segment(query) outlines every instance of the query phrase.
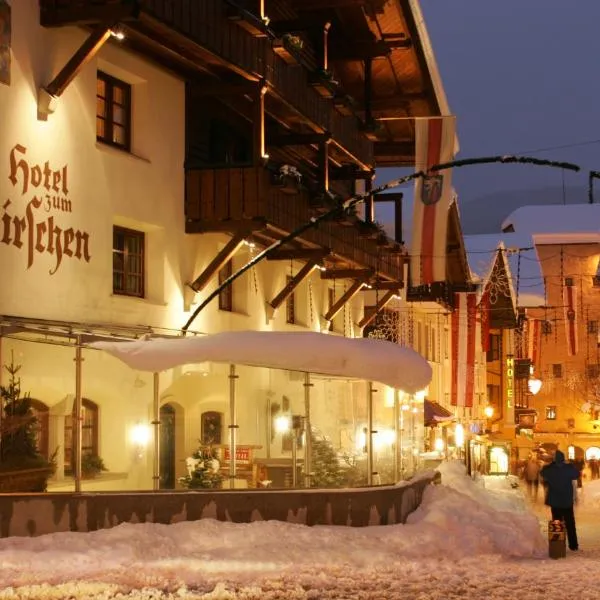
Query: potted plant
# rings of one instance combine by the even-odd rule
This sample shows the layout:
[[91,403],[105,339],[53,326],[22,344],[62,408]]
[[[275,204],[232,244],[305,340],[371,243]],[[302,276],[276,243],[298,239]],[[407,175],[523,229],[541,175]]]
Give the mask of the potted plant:
[[21,393],[21,384],[18,372],[22,368],[11,359],[11,363],[3,367],[8,374],[8,384],[0,387],[0,409],[1,413],[0,430],[0,492],[42,492],[46,490],[48,478],[54,473],[56,452],[48,459],[38,452],[36,437],[36,426],[37,420],[33,411],[29,394]]
[[295,166],[284,164],[279,169],[274,178],[274,184],[280,187],[281,191],[288,194],[294,194],[298,193],[300,185],[302,181],[302,175]]
[[299,64],[300,58],[300,54],[304,44],[302,39],[298,36],[288,33],[279,38],[275,38],[272,42],[273,51],[279,56],[288,64]]
[[103,471],[108,471],[101,457],[92,453],[86,453],[82,455],[81,464],[81,473],[83,478],[88,479],[94,478]]
[[220,464],[215,449],[210,445],[206,445],[202,444],[192,455],[186,459],[186,466],[189,473],[184,477],[179,478],[179,483],[183,486],[189,489],[207,489],[220,487],[223,478],[220,472]]
[[318,69],[309,74],[309,83],[323,98],[333,98],[337,91],[340,83],[335,79],[332,71],[322,68],[318,68]]

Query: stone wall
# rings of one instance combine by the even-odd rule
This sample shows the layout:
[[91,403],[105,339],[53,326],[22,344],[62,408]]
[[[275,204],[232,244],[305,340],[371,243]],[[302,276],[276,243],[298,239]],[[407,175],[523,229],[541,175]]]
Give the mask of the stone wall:
[[333,525],[350,526],[385,525],[405,522],[408,515],[420,505],[425,488],[437,480],[433,472],[427,475],[396,486],[337,490],[219,490],[184,492],[89,493],[22,494],[0,495],[0,536],[34,536],[57,532],[87,532],[111,527],[124,523],[140,523],[147,522],[168,524],[205,518],[241,523],[262,520],[274,520],[311,525]]

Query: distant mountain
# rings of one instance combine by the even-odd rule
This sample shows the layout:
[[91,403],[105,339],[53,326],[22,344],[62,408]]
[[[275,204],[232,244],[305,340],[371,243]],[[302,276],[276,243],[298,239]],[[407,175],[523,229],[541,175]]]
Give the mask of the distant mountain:
[[[527,205],[562,204],[576,204],[587,203],[588,199],[587,189],[582,187],[567,187],[563,196],[563,187],[553,187],[518,191],[514,190],[494,193],[467,200],[459,200],[461,222],[464,234],[469,235],[500,232],[502,223],[506,217],[519,207]],[[595,200],[600,204],[600,189],[598,189]]]

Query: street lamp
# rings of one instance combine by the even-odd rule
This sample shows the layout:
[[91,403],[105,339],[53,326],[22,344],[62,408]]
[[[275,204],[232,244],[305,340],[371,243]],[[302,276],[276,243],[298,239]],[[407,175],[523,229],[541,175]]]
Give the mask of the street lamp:
[[542,386],[542,382],[541,380],[534,377],[530,377],[528,380],[528,388],[529,392],[533,395],[536,395],[540,390]]

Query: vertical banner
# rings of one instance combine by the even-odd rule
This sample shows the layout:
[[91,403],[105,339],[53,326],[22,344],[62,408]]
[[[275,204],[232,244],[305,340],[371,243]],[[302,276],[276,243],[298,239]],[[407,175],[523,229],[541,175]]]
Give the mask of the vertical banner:
[[563,289],[563,300],[565,320],[565,327],[568,355],[570,356],[574,356],[578,353],[577,318],[577,312],[576,314],[578,287],[574,286],[565,286]]
[[472,407],[473,403],[475,376],[475,357],[477,326],[477,304],[476,293],[455,293],[455,309],[451,316],[452,350],[452,381],[451,402],[452,406]]
[[530,359],[533,366],[539,366],[541,343],[541,332],[542,328],[540,319],[533,319],[529,318],[527,322],[527,358]]
[[490,319],[491,315],[490,314],[491,307],[489,287],[486,286],[483,293],[479,304],[479,308],[481,329],[481,348],[483,352],[489,352]]
[[455,133],[455,116],[433,118],[416,118],[415,123],[416,146],[415,151],[415,170],[427,172],[425,176],[416,179],[415,188],[411,250],[411,286],[418,286],[446,280],[446,244],[449,208],[453,199],[453,192],[451,178],[452,170],[430,171],[431,167],[437,164],[453,161],[454,155]]
[[0,83],[10,85],[11,81],[11,7],[7,4],[6,0],[0,0]]

